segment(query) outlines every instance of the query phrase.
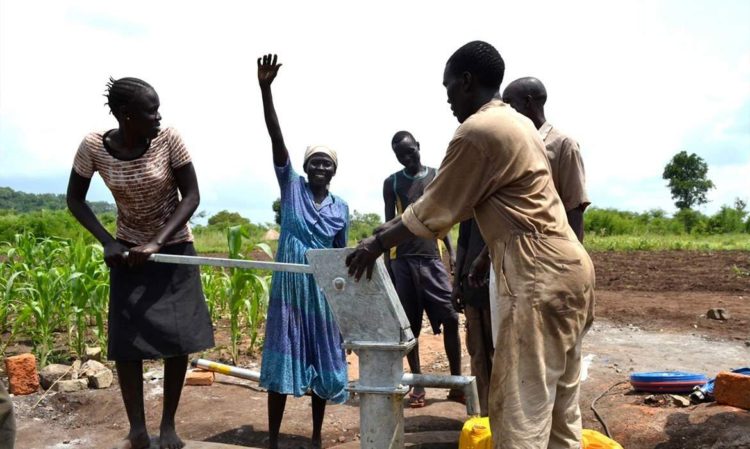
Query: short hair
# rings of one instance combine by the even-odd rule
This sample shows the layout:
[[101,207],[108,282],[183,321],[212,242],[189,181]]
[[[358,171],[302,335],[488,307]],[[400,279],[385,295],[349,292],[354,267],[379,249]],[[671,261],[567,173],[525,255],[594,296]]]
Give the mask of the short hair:
[[106,86],[106,91],[104,95],[107,99],[107,105],[109,106],[111,113],[117,117],[121,108],[130,104],[143,90],[155,90],[150,84],[138,78],[128,77],[122,78],[115,80],[111,76]]
[[473,41],[464,45],[454,52],[447,62],[453,74],[468,72],[472,74],[482,86],[498,90],[502,82],[504,76],[505,64],[499,52],[489,43],[482,41]]
[[409,139],[413,141],[414,142],[416,142],[416,140],[412,134],[410,132],[406,131],[399,131],[394,134],[394,135],[391,142],[392,146],[400,142],[405,139]]

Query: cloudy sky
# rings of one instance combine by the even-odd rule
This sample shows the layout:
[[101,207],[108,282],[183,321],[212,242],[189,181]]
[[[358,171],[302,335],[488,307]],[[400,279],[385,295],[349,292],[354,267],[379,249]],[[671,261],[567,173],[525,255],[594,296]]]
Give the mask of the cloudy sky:
[[[66,1],[0,0],[0,185],[30,192],[64,192],[75,150],[86,132],[116,127],[101,97],[108,77],[137,76],[150,82],[161,96],[163,124],[177,128],[188,143],[198,173],[204,210],[211,214],[223,209],[236,210],[255,221],[272,221],[271,203],[278,195],[256,77],[256,58],[266,52],[277,52],[283,65],[274,86],[277,110],[293,162],[299,168],[306,144],[325,143],[339,150],[340,167],[331,189],[347,200],[353,210],[382,213],[381,181],[399,167],[389,147],[391,135],[401,129],[411,130],[421,143],[424,163],[437,167],[457,123],[451,114],[441,82],[444,63],[453,51],[469,40],[482,39],[494,44],[505,58],[507,70],[504,84],[528,74],[542,79],[548,90],[547,119],[580,142],[587,171],[589,195],[595,206],[641,211],[656,208],[675,210],[661,174],[665,164],[679,150],[697,153],[709,163],[709,176],[716,185],[702,211],[710,213],[738,198],[750,198],[750,1],[452,1],[305,2],[175,1]],[[98,175],[88,198],[96,200],[112,200]]]

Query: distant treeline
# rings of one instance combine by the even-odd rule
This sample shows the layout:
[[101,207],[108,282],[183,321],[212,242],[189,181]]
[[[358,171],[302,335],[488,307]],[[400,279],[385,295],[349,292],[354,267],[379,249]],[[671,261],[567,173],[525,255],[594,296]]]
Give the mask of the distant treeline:
[[[641,213],[591,207],[585,212],[585,230],[587,235],[595,235],[600,237],[613,236],[676,235],[691,236],[750,233],[750,218],[744,201],[738,199],[732,206],[724,205],[714,214],[708,215],[689,209],[684,209],[672,215],[662,210],[652,210]],[[91,237],[67,210],[64,195],[23,193],[7,188],[0,188],[0,242],[13,240],[15,235],[27,230],[41,237],[59,237],[94,241]],[[208,218],[206,225],[193,225],[197,244],[201,240],[214,239],[208,247],[224,248],[226,229],[231,226],[242,226],[251,241],[259,241],[266,232],[276,225],[265,223],[253,223],[238,213],[224,210]],[[355,210],[350,217],[350,242],[356,242],[372,234],[373,230],[382,223],[380,215],[372,213],[361,213]],[[104,202],[95,202],[91,206],[104,225],[113,233],[115,228],[116,212],[114,205]]]
[[682,209],[670,217],[665,211],[658,209],[640,213],[610,209],[589,208],[585,214],[585,229],[587,234],[595,234],[601,236],[630,235],[709,235],[739,233],[750,233],[750,218],[744,201],[738,199],[733,206],[724,205],[714,215],[706,215],[691,209]]
[[[66,196],[63,194],[36,194],[16,191],[8,187],[0,187],[0,210],[8,210],[20,213],[31,212],[45,210],[62,210],[67,208],[66,201]],[[95,214],[109,212],[115,212],[116,208],[114,204],[102,201],[88,203]]]

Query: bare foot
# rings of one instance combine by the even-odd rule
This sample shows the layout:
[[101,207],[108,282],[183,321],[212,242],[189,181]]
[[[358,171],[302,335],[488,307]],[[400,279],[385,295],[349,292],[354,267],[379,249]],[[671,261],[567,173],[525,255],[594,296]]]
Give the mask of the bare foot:
[[185,444],[178,436],[174,427],[163,427],[160,429],[159,442],[159,449],[179,449],[184,448]]
[[150,446],[150,438],[146,430],[135,432],[131,431],[126,438],[117,444],[113,449],[148,449]]

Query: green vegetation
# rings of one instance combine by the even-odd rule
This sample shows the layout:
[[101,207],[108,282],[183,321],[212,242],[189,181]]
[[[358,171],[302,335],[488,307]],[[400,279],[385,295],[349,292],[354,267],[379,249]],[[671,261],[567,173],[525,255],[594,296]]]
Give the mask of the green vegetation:
[[629,235],[599,236],[595,234],[589,234],[585,236],[584,245],[588,251],[621,251],[644,250],[648,251],[667,250],[695,250],[708,251],[739,250],[750,251],[750,233],[740,234],[698,235],[661,235],[657,234]]
[[[20,339],[30,342],[42,367],[53,361],[67,361],[72,356],[81,358],[87,345],[96,345],[106,351],[106,322],[109,292],[109,271],[104,263],[101,245],[78,240],[34,236],[30,231],[14,235],[13,241],[0,243],[0,334],[3,338],[0,344],[0,355],[4,354],[9,345]],[[202,266],[201,276],[208,306],[214,321],[227,320],[230,324],[230,341],[232,358],[236,363],[244,336],[249,336],[248,353],[257,350],[260,330],[263,325],[267,308],[271,273],[254,270],[220,269]],[[227,228],[225,236],[231,258],[243,258],[242,249],[260,249],[271,259],[272,254],[268,245],[243,241],[250,236],[239,226]]]
[[[43,367],[52,359],[66,359],[70,353],[82,357],[86,345],[93,342],[106,350],[105,318],[107,311],[108,285],[108,270],[104,264],[100,247],[79,240],[75,241],[52,238],[38,238],[28,231],[14,236],[13,242],[4,242],[0,248],[0,331],[3,336],[0,354],[19,336],[31,340],[34,351]],[[61,339],[65,345],[64,350],[56,346]]]
[[[97,345],[106,351],[106,317],[108,305],[108,270],[103,261],[101,247],[64,208],[21,211],[17,203],[22,200],[37,205],[65,201],[55,195],[29,195],[0,188],[0,199],[12,197],[15,202],[10,209],[0,211],[0,355],[12,344],[20,340],[29,341],[42,364],[84,354],[86,345]],[[672,216],[660,210],[638,213],[591,207],[585,214],[586,232],[585,246],[591,251],[663,250],[750,250],[750,219],[745,201],[737,199],[732,206],[725,205],[710,217],[686,207]],[[237,362],[242,350],[252,353],[259,348],[268,302],[271,276],[270,272],[202,267],[201,277],[210,313],[215,322],[229,324],[231,357]],[[207,224],[193,226],[196,247],[200,253],[228,254],[229,258],[271,258],[277,242],[261,242],[270,225],[256,224],[234,212],[222,211],[208,218]],[[351,214],[350,245],[370,235],[382,222],[377,214],[355,211]],[[111,209],[98,212],[99,219],[113,233],[115,226],[115,214]],[[744,277],[750,275],[742,267],[734,267],[735,275]],[[457,237],[455,226],[451,236]]]

